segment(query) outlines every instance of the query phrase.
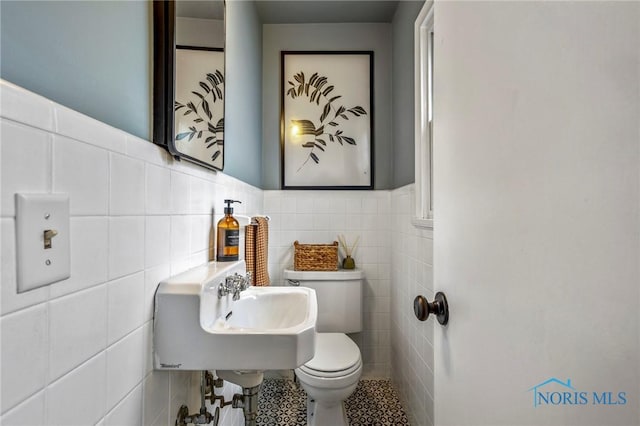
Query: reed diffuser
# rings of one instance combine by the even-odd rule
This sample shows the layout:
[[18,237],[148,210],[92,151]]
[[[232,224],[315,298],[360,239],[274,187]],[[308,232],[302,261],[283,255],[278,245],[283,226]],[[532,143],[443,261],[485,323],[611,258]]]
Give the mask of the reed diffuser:
[[351,247],[346,243],[346,239],[343,235],[339,235],[338,238],[340,245],[342,248],[345,256],[342,263],[342,269],[355,269],[355,262],[352,256],[356,248],[359,241],[359,235]]

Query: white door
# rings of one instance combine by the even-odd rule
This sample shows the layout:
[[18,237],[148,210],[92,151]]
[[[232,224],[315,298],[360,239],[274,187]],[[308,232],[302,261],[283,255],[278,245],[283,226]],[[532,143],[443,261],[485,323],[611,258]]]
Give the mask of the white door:
[[640,3],[582,2],[435,2],[435,210],[434,251],[435,290],[446,292],[451,310],[448,327],[435,326],[435,425],[640,425],[640,291],[640,170]]

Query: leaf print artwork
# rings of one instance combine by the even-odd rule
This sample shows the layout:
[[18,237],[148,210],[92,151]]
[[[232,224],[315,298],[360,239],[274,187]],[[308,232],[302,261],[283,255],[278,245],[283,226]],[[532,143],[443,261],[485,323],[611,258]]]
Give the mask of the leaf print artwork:
[[177,46],[175,63],[176,67],[174,113],[174,149],[187,159],[217,170],[223,170],[224,130],[224,100],[225,96],[224,55],[222,49],[185,46]]
[[324,152],[328,142],[343,145],[358,145],[355,137],[345,135],[340,128],[341,124],[351,119],[355,119],[368,114],[362,106],[345,107],[342,103],[343,96],[338,94],[335,86],[330,83],[328,78],[315,72],[307,79],[304,71],[298,71],[293,75],[293,79],[288,79],[288,88],[285,95],[293,100],[297,99],[301,100],[305,99],[310,104],[315,106],[318,112],[317,121],[313,121],[312,117],[291,120],[291,127],[296,135],[303,135],[308,138],[300,147],[310,150],[306,159],[298,168],[297,173],[312,159],[313,164],[320,164],[320,152]]
[[211,161],[215,160],[221,153],[221,147],[224,141],[222,136],[224,132],[224,117],[215,118],[211,110],[210,103],[223,102],[223,94],[224,76],[220,70],[215,70],[215,72],[206,74],[202,80],[198,82],[200,90],[193,90],[190,92],[200,100],[196,104],[192,101],[184,103],[176,101],[174,110],[182,112],[185,117],[191,115],[193,125],[188,126],[188,131],[179,132],[174,136],[177,141],[187,139],[189,142],[195,139],[205,144],[206,149],[217,148],[211,155]]
[[280,132],[281,163],[280,174],[282,189],[373,189],[374,175],[373,159],[374,87],[373,51],[281,51],[280,96],[281,105],[279,126]]

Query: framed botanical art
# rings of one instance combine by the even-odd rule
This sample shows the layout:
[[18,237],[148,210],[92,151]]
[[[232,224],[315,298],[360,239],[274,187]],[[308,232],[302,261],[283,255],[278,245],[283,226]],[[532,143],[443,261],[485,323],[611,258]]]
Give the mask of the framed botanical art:
[[174,109],[175,113],[174,136],[171,149],[190,161],[218,170],[223,170],[224,158],[224,49],[186,46],[176,46],[175,59],[175,102]]
[[281,177],[283,189],[373,189],[374,178],[373,155],[373,51],[282,51],[281,56]]

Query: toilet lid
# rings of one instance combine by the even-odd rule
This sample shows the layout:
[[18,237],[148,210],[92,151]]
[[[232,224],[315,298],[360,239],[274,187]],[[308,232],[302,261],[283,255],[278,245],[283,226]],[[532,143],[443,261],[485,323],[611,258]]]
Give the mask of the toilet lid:
[[318,333],[316,336],[315,356],[303,366],[309,369],[322,372],[335,372],[347,370],[359,364],[360,360],[360,352],[358,347],[349,337],[342,333]]

